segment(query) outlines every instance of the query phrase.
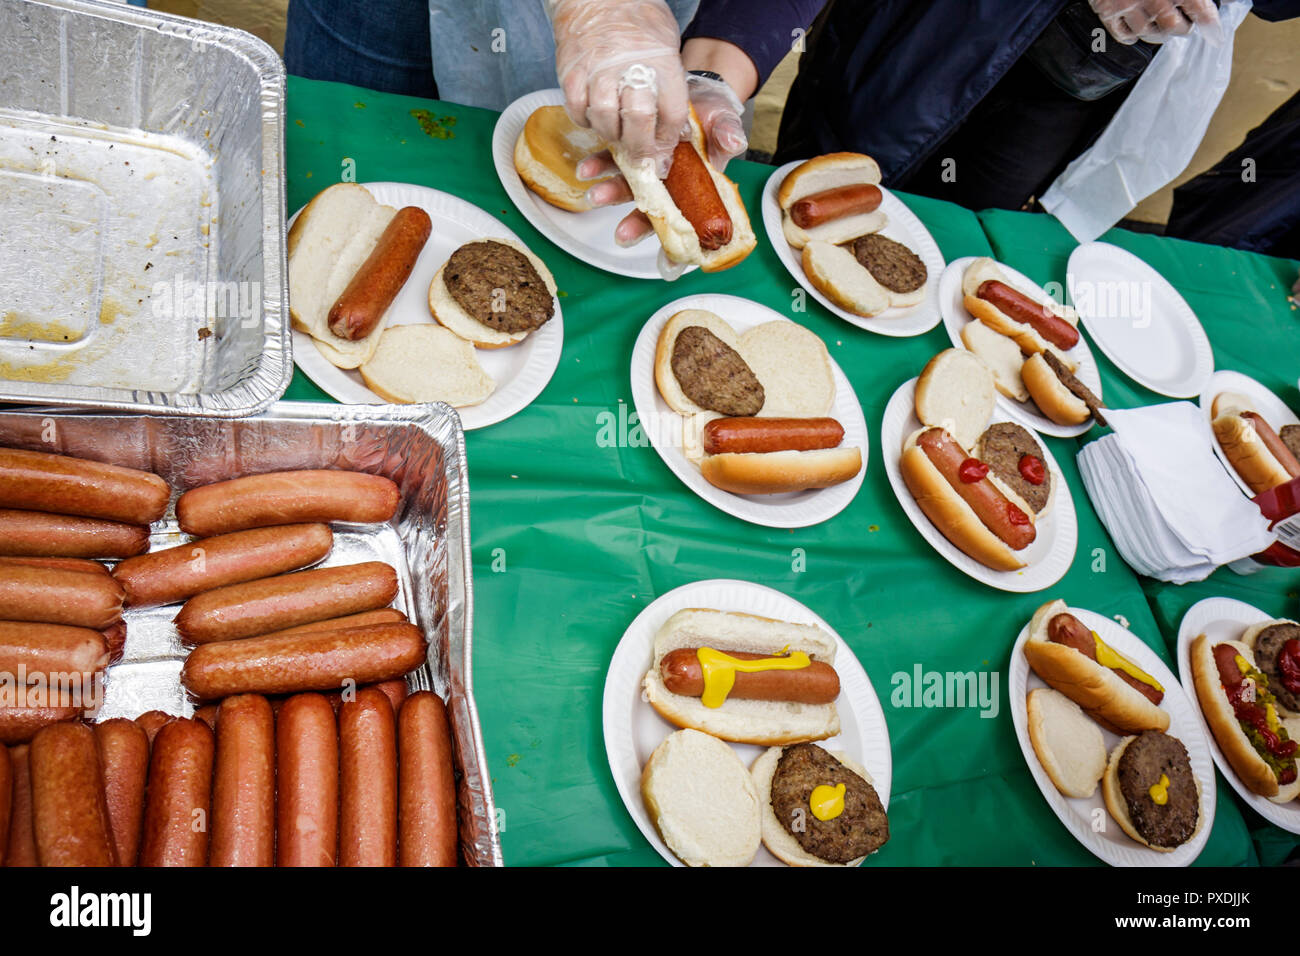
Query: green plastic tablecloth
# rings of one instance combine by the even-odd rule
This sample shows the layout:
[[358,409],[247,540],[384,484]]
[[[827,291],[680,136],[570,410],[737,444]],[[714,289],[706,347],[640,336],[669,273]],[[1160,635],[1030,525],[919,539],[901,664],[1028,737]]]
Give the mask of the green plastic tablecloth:
[[[1098,862],[1058,823],[1030,776],[1012,728],[1005,681],[1011,645],[1034,609],[1050,596],[1128,620],[1133,630],[1170,660],[1152,609],[1165,610],[1162,589],[1144,586],[1122,563],[1086,499],[1073,458],[1076,442],[1048,439],[1075,498],[1080,535],[1074,568],[1048,593],[1009,596],[975,582],[943,561],[909,523],[886,480],[877,431],[889,395],[949,342],[941,327],[909,340],[877,336],[847,325],[809,298],[807,311],[795,311],[797,288],[765,236],[745,263],[717,275],[690,274],[672,284],[613,276],[580,263],[543,238],[514,208],[495,175],[490,146],[496,113],[290,77],[286,159],[290,213],[346,173],[358,182],[396,180],[427,185],[467,199],[514,229],[546,262],[558,280],[565,327],[564,351],[553,379],[531,406],[503,423],[467,434],[475,601],[474,684],[496,801],[503,814],[504,859],[511,865],[652,865],[663,861],[642,837],[618,796],[605,754],[601,715],[605,671],[625,629],[650,600],[680,585],[707,578],[741,578],[774,587],[809,606],[841,634],[864,666],[884,707],[892,749],[891,840],[867,865],[1093,865]],[[647,317],[676,298],[701,292],[731,293],[758,301],[802,323],[820,336],[857,391],[871,433],[865,482],[851,506],[823,525],[791,531],[752,526],[715,509],[684,487],[649,445],[600,443],[601,425],[631,403],[629,365],[633,343]],[[984,719],[976,709],[909,708],[893,705],[894,674],[911,674],[918,664],[926,671],[988,671],[1000,674],[998,715]],[[1191,298],[1213,338],[1233,320],[1214,311],[1229,295],[1208,282],[1188,284],[1209,262],[1278,281],[1282,269],[1267,260],[1200,246],[1151,261]],[[1198,864],[1237,865],[1284,857],[1295,840],[1269,827],[1252,833],[1222,779],[1215,825]],[[948,259],[997,252],[975,214],[950,204],[904,195]],[[1041,280],[1061,262],[1040,218],[1022,217],[1004,225],[1027,243],[1024,261],[1006,253],[1010,263]],[[770,167],[736,161],[727,168],[754,212]],[[330,400],[299,371],[286,397]],[[1296,573],[1252,580],[1272,594],[1296,587]],[[1106,368],[1107,398],[1125,394],[1115,371]],[[1286,359],[1275,351],[1263,358],[1284,375]]]

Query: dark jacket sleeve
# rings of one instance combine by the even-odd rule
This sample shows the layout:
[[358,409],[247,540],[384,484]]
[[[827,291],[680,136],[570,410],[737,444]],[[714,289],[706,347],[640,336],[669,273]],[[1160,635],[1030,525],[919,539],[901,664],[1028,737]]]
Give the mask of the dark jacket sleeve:
[[683,41],[697,36],[725,40],[741,48],[752,60],[757,70],[761,86],[782,58],[796,47],[796,42],[809,27],[827,0],[701,0],[694,19],[683,34]]
[[1300,17],[1300,0],[1256,0],[1252,8],[1252,12],[1261,18],[1268,21],[1277,21],[1291,18]]

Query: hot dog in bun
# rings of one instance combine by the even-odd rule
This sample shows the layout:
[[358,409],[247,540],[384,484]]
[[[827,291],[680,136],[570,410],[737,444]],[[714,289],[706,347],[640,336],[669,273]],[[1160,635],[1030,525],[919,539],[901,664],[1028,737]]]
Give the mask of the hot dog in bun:
[[1165,689],[1158,682],[1128,658],[1112,648],[1071,613],[1063,601],[1056,600],[1043,604],[1034,614],[1029,625],[1029,636],[1023,647],[1029,665],[1039,677],[1072,700],[1105,728],[1121,734],[1139,733],[1145,730],[1166,731],[1169,726],[1169,714],[1160,707]]
[[755,235],[735,184],[713,166],[708,158],[704,132],[693,109],[690,116],[690,138],[677,143],[668,175],[663,181],[657,176],[653,161],[649,159],[634,164],[621,144],[611,144],[611,155],[626,179],[638,208],[650,219],[669,259],[679,264],[696,264],[705,272],[720,271],[741,262],[756,246]]
[[795,249],[803,249],[808,242],[820,240],[837,245],[883,228],[887,222],[886,215],[878,210],[883,196],[879,188],[881,172],[875,160],[865,154],[841,152],[824,155],[808,160],[790,172],[783,181],[777,195],[777,201],[783,212],[783,228],[786,239]]
[[1288,803],[1300,794],[1300,779],[1297,775],[1296,743],[1291,731],[1300,730],[1300,719],[1288,718],[1280,712],[1268,678],[1256,665],[1253,650],[1243,640],[1214,642],[1202,633],[1190,645],[1190,661],[1201,710],[1221,750],[1241,780],[1252,791],[1277,803]]
[[773,746],[827,738],[839,733],[840,723],[835,701],[839,694],[839,679],[834,667],[835,641],[817,626],[792,624],[746,614],[704,609],[685,609],[668,618],[654,638],[652,663],[643,681],[646,699],[662,716],[679,727],[697,729],[729,741]]
[[1225,391],[1214,398],[1211,409],[1213,431],[1227,459],[1254,494],[1259,494],[1300,476],[1300,461],[1268,422],[1256,411],[1248,397]]
[[[1015,340],[1025,354],[1038,354],[1050,346],[1062,351],[1073,348],[1079,341],[1077,313],[1072,309],[1049,300],[1042,302],[1035,300],[1015,287],[993,259],[981,256],[970,263],[962,275],[963,304],[970,314],[994,330]],[[1073,362],[1067,365],[1073,370]]]

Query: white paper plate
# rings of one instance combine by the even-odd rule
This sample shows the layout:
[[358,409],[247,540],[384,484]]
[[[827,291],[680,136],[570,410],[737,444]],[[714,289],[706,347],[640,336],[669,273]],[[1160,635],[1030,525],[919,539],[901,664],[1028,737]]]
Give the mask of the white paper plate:
[[[564,95],[558,88],[531,92],[511,103],[499,117],[494,129],[492,147],[494,164],[500,181],[514,204],[530,223],[551,241],[582,262],[608,272],[633,278],[661,280],[657,257],[661,246],[653,234],[631,247],[621,247],[614,240],[615,226],[635,208],[631,203],[593,209],[582,213],[569,212],[549,204],[526,187],[514,167],[513,154],[517,139],[530,115],[541,106],[564,105]],[[698,267],[691,265],[685,271],[693,271]]]
[[[1143,846],[1128,836],[1106,810],[1100,784],[1091,798],[1068,798],[1056,788],[1037,758],[1027,731],[1026,695],[1033,689],[1048,686],[1029,667],[1022,648],[1028,637],[1028,624],[1021,630],[1011,655],[1008,679],[1008,692],[1017,739],[1031,773],[1048,804],[1071,834],[1096,857],[1114,866],[1189,866],[1202,851],[1211,831],[1216,809],[1216,788],[1209,742],[1196,710],[1169,669],[1143,641],[1111,619],[1087,610],[1070,607],[1069,611],[1114,649],[1128,657],[1166,688],[1161,707],[1171,715],[1168,734],[1179,739],[1186,748],[1195,779],[1199,783],[1203,822],[1193,838],[1172,852],[1162,852]],[[1123,738],[1102,728],[1108,757]],[[1101,833],[1094,829],[1096,820],[1105,823]]]
[[[935,550],[952,565],[976,580],[1000,590],[1022,593],[1039,591],[1058,582],[1071,567],[1077,544],[1077,517],[1068,485],[1046,443],[1039,438],[1046,464],[1055,484],[1054,500],[1046,518],[1037,523],[1037,536],[1026,552],[1027,567],[1016,571],[1000,571],[985,566],[953,545],[926,516],[908,489],[901,475],[900,460],[903,445],[907,438],[923,426],[915,414],[914,394],[917,378],[913,378],[899,387],[888,402],[882,420],[880,438],[885,469],[896,497],[911,522]],[[1008,420],[995,413],[990,424]]]
[[[940,278],[938,296],[945,328],[954,347],[966,349],[961,337],[961,330],[970,322],[975,321],[963,304],[962,277],[966,267],[977,257],[963,257],[948,264]],[[997,397],[997,406],[1019,423],[1030,425],[1037,432],[1058,437],[1074,437],[1085,433],[1093,427],[1093,419],[1074,426],[1057,424],[1042,414],[1031,400],[1022,404],[999,393]],[[1098,367],[1085,338],[1080,334],[1079,343],[1065,353],[1079,366],[1073,374],[1100,399],[1103,395]],[[1000,262],[999,267],[1009,280],[1011,286],[1039,303],[1047,303],[1050,299],[1045,290],[1023,274]]]
[[850,383],[834,359],[830,359],[836,390],[829,416],[838,420],[845,430],[842,446],[855,446],[861,449],[862,467],[853,479],[827,488],[782,494],[745,496],[727,492],[710,484],[682,450],[684,418],[669,407],[659,392],[653,375],[657,341],[662,327],[673,314],[686,309],[703,309],[717,314],[739,333],[769,321],[791,321],[759,303],[732,295],[702,294],[681,298],[662,307],[644,325],[634,347],[631,362],[632,395],[639,422],[662,459],[683,482],[701,498],[725,512],[746,521],[770,527],[789,528],[810,526],[828,520],[846,507],[858,493],[868,466],[869,443],[864,414]]
[[[661,625],[675,612],[692,607],[744,612],[794,623],[818,625],[834,638],[837,648],[835,665],[842,687],[837,703],[842,729],[839,735],[817,743],[831,751],[843,752],[867,770],[884,807],[888,808],[891,790],[892,762],[888,730],[881,705],[869,679],[850,648],[826,622],[798,601],[768,587],[740,580],[716,579],[690,583],[664,594],[647,606],[626,630],[615,651],[607,673],[603,699],[603,733],[609,765],[622,800],[644,836],[666,860],[677,866],[683,865],[661,839],[649,817],[640,794],[641,769],[664,738],[678,729],[658,714],[642,697],[642,680],[653,661],[653,638]],[[747,767],[768,748],[735,743],[731,745]],[[761,845],[753,865],[784,866]]]
[[1251,791],[1241,780],[1223,754],[1201,712],[1190,663],[1190,644],[1202,633],[1216,643],[1226,640],[1238,640],[1246,628],[1273,618],[1247,603],[1227,598],[1215,597],[1202,600],[1189,609],[1180,623],[1177,647],[1177,659],[1182,686],[1188,698],[1195,702],[1195,711],[1214,761],[1229,784],[1247,804],[1269,822],[1292,833],[1300,833],[1300,801],[1294,800],[1284,805],[1275,803]]
[[1255,494],[1230,463],[1212,429],[1212,409],[1214,398],[1225,392],[1234,392],[1248,397],[1257,411],[1278,433],[1285,425],[1300,424],[1300,418],[1270,390],[1256,380],[1239,372],[1224,370],[1213,373],[1199,399],[1210,441],[1215,453],[1247,497],[1254,498]]
[[[515,233],[481,209],[457,197],[427,187],[403,183],[381,182],[363,184],[378,202],[399,208],[411,205],[421,207],[432,217],[433,231],[407,281],[385,315],[385,327],[434,323],[428,304],[428,289],[436,272],[457,248],[470,241],[502,237],[521,241]],[[553,318],[514,347],[475,350],[477,359],[496,384],[496,390],[482,403],[457,409],[465,430],[480,428],[505,420],[528,406],[544,389],[558,365],[563,343],[563,318],[558,298]],[[367,388],[358,370],[339,369],[323,356],[308,333],[293,331],[294,361],[303,372],[334,399],[345,404],[381,404],[387,401]]]
[[1133,254],[1109,243],[1092,242],[1077,246],[1068,259],[1067,281],[1071,302],[1079,313],[1082,324],[1104,354],[1130,378],[1153,391],[1175,398],[1194,398],[1204,390],[1214,369],[1213,352],[1205,332],[1188,303],[1157,271]]
[[854,314],[838,306],[812,285],[804,273],[801,262],[801,250],[794,249],[786,240],[782,229],[783,215],[776,196],[789,171],[801,165],[802,161],[793,161],[776,169],[765,185],[762,201],[763,222],[769,239],[782,263],[803,288],[834,314],[857,327],[891,337],[908,337],[923,334],[939,323],[938,280],[945,265],[941,252],[927,229],[905,204],[886,189],[881,186],[882,200],[880,208],[889,220],[880,234],[906,245],[922,259],[927,269],[926,297],[919,305],[909,308],[891,308],[876,316],[868,318]]

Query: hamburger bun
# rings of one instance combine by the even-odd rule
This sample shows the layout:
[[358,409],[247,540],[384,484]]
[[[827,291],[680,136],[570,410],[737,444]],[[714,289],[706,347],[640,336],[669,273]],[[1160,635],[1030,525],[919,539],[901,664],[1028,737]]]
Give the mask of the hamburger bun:
[[563,105],[541,106],[529,116],[517,139],[513,155],[514,165],[525,185],[533,192],[552,205],[571,212],[582,212],[593,208],[587,198],[587,188],[604,179],[584,181],[577,178],[576,166],[583,159],[607,148],[603,140],[590,129],[574,125]]
[[658,177],[653,160],[648,158],[634,164],[621,143],[610,144],[611,155],[627,181],[637,207],[649,218],[669,260],[681,264],[696,264],[705,272],[719,271],[738,264],[755,248],[757,240],[737,187],[709,161],[704,133],[693,107],[689,119],[691,130],[689,142],[703,162],[732,223],[732,239],[717,250],[705,250],[701,245],[694,226],[683,214],[671,197],[663,181]]
[[444,402],[456,408],[480,403],[492,394],[496,385],[479,363],[472,345],[444,327],[433,324],[394,326],[385,330],[374,355],[358,369],[367,387],[386,401],[400,403]]
[[761,842],[760,799],[751,775],[733,749],[714,737],[688,728],[669,735],[654,751],[642,772],[640,789],[648,814],[664,842],[688,866],[730,867],[748,865],[753,859]]
[[989,366],[972,352],[951,348],[936,354],[927,364],[917,379],[914,396],[915,414],[922,425],[945,428],[966,450],[973,447],[987,426],[996,404],[995,376]]
[[799,625],[741,613],[704,609],[686,609],[673,614],[658,630],[653,642],[652,663],[643,680],[645,698],[660,715],[678,727],[697,729],[725,740],[770,746],[829,738],[840,732],[840,717],[835,703],[821,704],[729,698],[719,708],[706,707],[698,697],[689,697],[668,691],[660,668],[664,656],[679,648],[711,647],[721,651],[746,652],[774,656],[786,650],[806,652],[812,660],[834,665],[836,646],[833,638],[815,625]]
[[[1023,647],[1029,666],[1044,681],[1080,706],[1085,712],[1104,727],[1120,734],[1139,733],[1145,730],[1167,731],[1169,724],[1169,714],[1121,679],[1116,672],[1099,664],[1074,648],[1049,640],[1048,625],[1053,617],[1070,611],[1063,600],[1054,600],[1041,605],[1031,617],[1029,636]],[[1127,660],[1118,650],[1110,648],[1119,656]]]
[[[431,314],[437,322],[465,340],[480,348],[491,349],[506,347],[517,344],[527,337],[529,331],[507,332],[491,328],[470,315],[455,299],[444,280],[445,263],[436,273],[429,287],[429,306]],[[557,287],[554,278],[541,259],[518,240],[492,237],[481,241],[497,243],[513,248],[524,255],[541,277],[552,297],[557,296]]]
[[1200,803],[1200,782],[1193,777],[1192,781],[1196,787],[1197,819],[1191,834],[1175,845],[1155,845],[1140,830],[1130,814],[1128,804],[1121,785],[1120,769],[1121,763],[1128,749],[1140,739],[1136,734],[1124,738],[1113,751],[1107,764],[1102,781],[1103,799],[1107,810],[1120,826],[1126,835],[1142,845],[1159,852],[1172,852],[1180,846],[1193,840],[1204,825],[1204,815]]
[[807,230],[794,224],[788,210],[797,200],[816,193],[849,185],[861,184],[880,185],[881,172],[875,160],[863,153],[839,152],[816,157],[803,163],[788,174],[778,190],[777,199],[783,214],[783,231],[789,245],[802,250],[810,241],[821,240],[834,245],[883,229],[889,220],[880,208],[870,213],[842,217]]
[[1078,705],[1056,690],[1048,688],[1035,688],[1026,697],[1026,710],[1029,738],[1040,763],[1054,785],[1063,795],[1073,798],[1090,798],[1107,767],[1106,747],[1101,730]]
[[810,240],[802,248],[801,266],[810,283],[837,306],[856,315],[871,317],[891,307],[891,294],[858,261],[850,250],[823,240]]

